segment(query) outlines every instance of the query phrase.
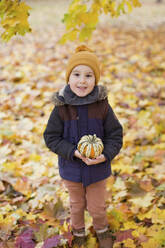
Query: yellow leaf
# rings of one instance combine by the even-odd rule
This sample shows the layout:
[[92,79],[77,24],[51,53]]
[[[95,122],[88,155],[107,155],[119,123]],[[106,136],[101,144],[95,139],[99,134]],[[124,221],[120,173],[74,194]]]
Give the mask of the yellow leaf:
[[90,17],[89,13],[83,13],[79,16],[79,20],[81,20],[81,23],[88,24],[89,23],[89,19]]
[[129,132],[126,133],[124,137],[123,147],[126,148],[127,148],[127,146],[133,142],[135,141],[133,140],[135,140],[137,136],[137,131],[136,133],[134,129],[131,130],[130,128]]
[[112,164],[113,169],[118,170],[116,171],[121,171],[122,173],[126,173],[130,174],[134,171],[134,167],[128,162],[126,160],[122,161],[124,160],[118,160],[120,161],[115,161],[113,165]]
[[97,248],[98,247],[96,239],[96,237],[93,237],[91,234],[87,241],[87,246],[86,244],[87,248]]
[[155,208],[157,209],[153,211],[152,218],[152,222],[155,223],[161,224],[165,224],[165,209],[163,209]]
[[140,207],[145,208],[149,207],[152,203],[152,201],[154,198],[154,194],[152,193],[148,193],[144,196],[143,196],[135,198],[134,198],[127,200],[133,203],[133,204]]
[[123,223],[124,229],[123,227],[124,230],[133,229],[137,229],[138,226],[137,225],[134,221],[127,221]]
[[2,16],[2,21],[1,19],[2,27],[6,30],[2,33],[1,37],[4,41],[8,41],[12,36],[18,33],[19,34],[23,35],[27,32],[30,32],[31,30],[31,29],[28,22],[28,12],[31,8],[24,2],[19,3],[18,1],[12,1],[10,0],[9,3],[8,7],[5,10],[5,15]]
[[79,36],[79,40],[82,42],[88,38],[89,39],[90,38],[92,34],[93,28],[89,28],[86,26],[82,29],[81,30]]
[[7,232],[11,230],[13,225],[16,224],[15,221],[14,217],[13,217],[10,215],[4,218],[3,219],[2,221],[1,219],[0,226],[0,230],[2,230],[4,232],[9,233]]
[[108,100],[110,104],[112,107],[113,109],[115,107],[116,103],[114,94],[113,94],[109,92],[108,95]]
[[96,12],[88,12],[88,18],[86,22],[84,21],[85,24],[89,24],[95,26],[96,26],[96,25],[98,22],[98,12],[94,11]]
[[117,10],[117,15],[120,15],[121,13],[126,14],[124,6],[124,2],[123,1],[119,3]]
[[90,216],[88,211],[85,211],[85,221],[87,228],[88,229],[92,224],[92,217]]
[[115,180],[114,176],[111,175],[107,180],[106,183],[106,187],[107,191],[112,190],[113,185]]
[[134,6],[137,7],[141,7],[141,2],[140,4],[139,0],[132,0]]
[[151,112],[143,110],[139,112],[138,115],[138,122],[137,120],[138,125],[144,127],[148,127],[152,125],[152,122],[150,118],[151,116]]
[[1,21],[3,28],[7,28],[11,27],[16,26],[19,22],[17,18],[11,18],[13,19],[9,18],[4,19],[2,22]]
[[76,39],[77,37],[78,29],[75,29],[63,35],[61,39],[59,41],[60,44],[64,44],[67,40],[72,40],[72,41]]
[[66,221],[64,221],[64,223],[62,227],[63,232],[68,232],[68,231],[70,228],[70,223],[69,223]]
[[119,177],[118,176],[113,186],[113,188],[118,189],[116,190],[121,190],[122,188],[122,190],[126,189],[125,182]]
[[18,178],[16,182],[13,186],[16,191],[20,192],[25,195],[30,195],[32,193],[30,184],[27,179]]
[[123,241],[125,247],[130,248],[136,248],[136,244],[135,246],[134,241],[129,238],[129,239]]
[[153,212],[156,210],[152,209],[151,210],[145,213],[139,212],[137,216],[140,220],[142,220],[146,218],[151,219],[153,216]]
[[161,143],[159,144],[155,144],[154,147],[156,149],[163,149],[164,151],[165,147],[165,143]]
[[161,86],[165,85],[165,80],[161,78],[159,79],[159,78],[152,81],[157,85],[163,85]]
[[17,209],[11,213],[11,216],[17,219],[21,219],[20,218],[25,216],[28,214],[25,212],[20,208],[18,209]]
[[162,142],[165,142],[165,134],[162,134],[164,135],[160,135],[162,136],[160,137]]
[[159,248],[159,244],[158,243],[155,239],[156,238],[152,238],[150,239],[146,242],[142,242],[141,244],[143,248]]
[[29,158],[29,160],[33,160],[33,161],[37,162],[41,160],[41,156],[37,154],[33,153],[35,154],[31,154]]
[[76,9],[78,5],[80,1],[81,0],[73,0],[69,7],[68,11],[71,12],[75,10],[75,7]]
[[146,191],[151,191],[153,188],[151,181],[152,180],[144,180],[140,181],[140,187]]
[[0,223],[4,222],[3,221],[3,216],[4,215],[0,214]]
[[111,229],[115,231],[119,229],[122,222],[123,223],[125,221],[125,217],[123,213],[117,209],[111,209],[113,210],[108,210],[107,215],[108,215],[108,219],[110,224]]
[[119,201],[124,197],[128,195],[126,194],[128,194],[126,190],[122,190],[120,191],[116,193],[115,192],[114,199],[115,201]]
[[2,164],[2,171],[5,172],[11,172],[15,174],[15,176],[19,176],[22,175],[22,169],[21,165],[16,162],[6,162]]
[[132,235],[135,237],[139,237],[140,235],[144,235],[146,232],[146,227],[140,226],[136,225],[138,226],[136,226],[134,231],[132,231]]
[[115,11],[116,6],[116,2],[115,1],[111,1],[109,5],[109,9],[112,17],[114,17],[118,15],[116,9]]
[[126,1],[126,2],[128,9],[128,13],[132,12],[132,6],[130,2],[128,1]]
[[99,11],[101,6],[100,3],[100,1],[96,1],[98,2],[94,1],[91,7],[92,11],[95,12]]
[[38,218],[38,216],[39,215],[30,213],[26,215],[26,219],[29,220],[33,221],[37,219],[35,218]]

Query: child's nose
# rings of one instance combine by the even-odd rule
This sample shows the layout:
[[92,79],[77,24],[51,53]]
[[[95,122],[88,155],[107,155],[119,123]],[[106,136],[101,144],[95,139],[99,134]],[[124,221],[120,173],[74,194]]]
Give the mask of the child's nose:
[[80,78],[80,81],[81,83],[85,82],[85,76],[82,75]]

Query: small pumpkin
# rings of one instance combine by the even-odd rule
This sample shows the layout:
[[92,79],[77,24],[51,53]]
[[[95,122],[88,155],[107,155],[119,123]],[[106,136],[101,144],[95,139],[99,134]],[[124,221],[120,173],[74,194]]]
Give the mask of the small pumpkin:
[[78,143],[77,147],[79,152],[84,156],[90,158],[95,158],[102,154],[102,153],[104,146],[102,140],[96,136],[96,134],[92,135],[86,135],[82,137]]

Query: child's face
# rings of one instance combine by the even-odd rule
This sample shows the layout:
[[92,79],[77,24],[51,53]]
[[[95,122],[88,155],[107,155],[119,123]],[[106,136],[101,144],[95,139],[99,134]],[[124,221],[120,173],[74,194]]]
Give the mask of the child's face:
[[79,65],[75,67],[74,67],[71,73],[70,74],[68,84],[69,84],[71,89],[77,96],[82,97],[87,96],[93,89],[95,85],[95,75],[93,71],[90,66],[84,65]]

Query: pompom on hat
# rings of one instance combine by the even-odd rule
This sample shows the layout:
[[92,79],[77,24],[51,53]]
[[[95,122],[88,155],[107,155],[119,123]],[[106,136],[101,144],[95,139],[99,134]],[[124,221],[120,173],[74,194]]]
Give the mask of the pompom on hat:
[[66,81],[68,84],[70,74],[75,66],[82,65],[86,65],[92,68],[94,72],[95,76],[95,83],[97,84],[100,78],[100,64],[97,57],[91,49],[84,45],[80,45],[82,46],[78,46],[75,50],[75,53],[69,58],[66,70]]

